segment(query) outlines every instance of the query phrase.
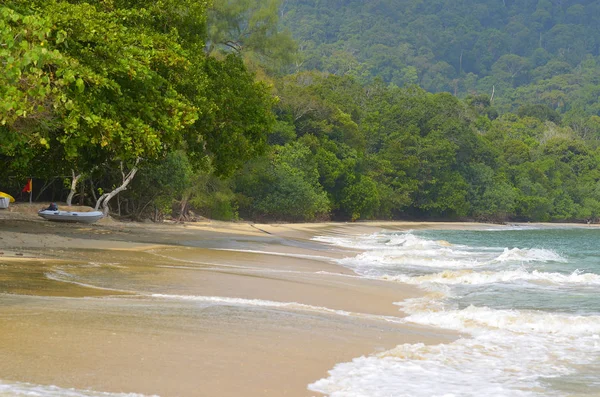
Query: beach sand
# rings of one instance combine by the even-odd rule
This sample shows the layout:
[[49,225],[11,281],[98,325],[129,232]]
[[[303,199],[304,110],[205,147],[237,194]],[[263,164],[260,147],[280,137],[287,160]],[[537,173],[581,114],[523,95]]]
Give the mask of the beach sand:
[[[401,343],[446,343],[455,339],[457,334],[404,323],[396,302],[424,294],[410,285],[358,278],[350,271],[333,260],[357,254],[351,250],[335,248],[310,240],[315,235],[341,235],[444,226],[440,224],[389,223],[262,225],[243,223],[207,222],[184,224],[121,223],[105,219],[93,225],[53,223],[39,219],[29,211],[0,211],[0,383],[18,382],[106,392],[123,392],[165,396],[313,396],[306,385],[323,378],[336,363],[387,350]],[[462,229],[482,225],[461,224]]]

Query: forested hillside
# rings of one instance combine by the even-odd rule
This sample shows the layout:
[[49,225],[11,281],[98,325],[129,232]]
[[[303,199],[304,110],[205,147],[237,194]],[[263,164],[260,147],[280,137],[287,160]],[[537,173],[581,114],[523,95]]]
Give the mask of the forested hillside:
[[333,1],[286,0],[281,9],[282,23],[291,30],[303,53],[303,62],[299,63],[300,70],[319,70],[338,75],[351,75],[366,83],[377,77],[401,87],[408,84],[416,84],[431,92],[450,92],[461,97],[471,94],[484,94],[490,97],[494,90],[494,105],[501,111],[516,110],[520,105],[528,103],[543,103],[560,112],[585,112],[589,115],[598,113],[600,109],[597,98],[600,91],[600,2],[587,0],[526,0],[522,1],[506,0],[376,0],[372,1],[344,0]]
[[[27,178],[34,178],[34,199],[68,200],[99,207],[113,215],[135,219],[192,219],[195,214],[218,219],[280,221],[395,219],[598,221],[600,217],[600,68],[598,64],[600,2],[469,2],[232,0],[208,3],[193,1],[8,0],[0,2],[0,60],[5,67],[0,79],[0,190],[17,196]],[[289,26],[297,41],[280,26]]]
[[267,156],[250,162],[236,179],[241,214],[248,217],[308,220],[330,215],[337,219],[404,218],[506,220],[593,220],[600,216],[600,163],[598,136],[600,124],[587,126],[587,136],[559,124],[557,114],[543,105],[528,105],[520,108],[518,114],[497,115],[487,96],[467,98],[464,102],[448,93],[432,94],[415,87],[397,88],[379,82],[363,85],[351,78],[309,72],[285,77],[277,86],[280,100],[275,109],[279,122],[269,137],[271,149]]

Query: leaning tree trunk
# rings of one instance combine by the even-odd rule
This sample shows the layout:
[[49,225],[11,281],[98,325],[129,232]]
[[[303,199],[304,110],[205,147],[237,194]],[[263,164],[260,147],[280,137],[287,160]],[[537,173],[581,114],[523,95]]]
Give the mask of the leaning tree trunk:
[[71,189],[66,201],[68,207],[69,205],[69,208],[72,204],[72,200],[76,191],[77,183],[80,178],[82,174],[75,175],[75,174],[74,170],[70,170],[72,171],[72,178]]
[[102,211],[105,217],[107,216],[109,211],[108,204],[111,199],[115,196],[122,191],[126,190],[128,185],[131,181],[135,175],[138,169],[136,165],[140,162],[138,157],[134,166],[127,175],[124,174],[123,169],[122,162],[121,165],[121,170],[123,181],[121,185],[117,188],[111,192],[102,194],[96,203],[95,210],[98,210],[102,205]]
[[178,218],[177,222],[184,223],[187,219],[188,205],[188,201],[190,196],[189,194],[184,194],[180,203],[180,209]]

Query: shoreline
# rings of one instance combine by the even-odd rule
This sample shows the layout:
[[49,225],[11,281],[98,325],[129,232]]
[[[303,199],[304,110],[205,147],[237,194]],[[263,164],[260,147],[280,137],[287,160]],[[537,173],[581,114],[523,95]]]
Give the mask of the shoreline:
[[0,322],[0,351],[8,359],[0,364],[0,382],[20,382],[106,392],[127,392],[166,396],[194,396],[200,388],[205,395],[236,396],[243,390],[246,396],[312,396],[306,386],[326,376],[336,363],[387,350],[403,343],[447,344],[460,336],[454,332],[386,320],[405,316],[394,303],[426,294],[412,285],[360,278],[334,260],[357,253],[311,241],[318,234],[346,235],[371,233],[384,229],[457,228],[506,227],[502,225],[474,223],[396,222],[292,224],[252,224],[209,221],[189,224],[139,224],[110,222],[93,225],[55,224],[30,215],[0,213],[0,277],[6,284],[0,291],[0,317],[19,320]]

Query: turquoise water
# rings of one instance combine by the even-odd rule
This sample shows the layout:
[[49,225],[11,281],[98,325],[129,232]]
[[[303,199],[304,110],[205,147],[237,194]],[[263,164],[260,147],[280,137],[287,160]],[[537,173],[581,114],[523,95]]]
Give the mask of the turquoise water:
[[532,248],[555,253],[559,256],[560,260],[534,260],[526,261],[517,259],[487,266],[496,272],[511,269],[529,272],[554,273],[566,276],[564,282],[550,283],[539,280],[515,280],[482,287],[464,286],[456,288],[456,292],[461,298],[454,301],[461,306],[472,304],[502,309],[535,309],[556,312],[583,314],[600,314],[600,303],[599,284],[593,281],[590,275],[590,283],[567,282],[569,276],[576,274],[600,275],[600,229],[529,229],[525,228],[517,230],[479,231],[427,231],[415,234],[430,239],[442,239],[457,244],[479,249],[494,247],[498,249]]
[[423,230],[407,232],[388,232],[345,238],[324,236],[316,239],[333,245],[357,248],[364,252],[339,262],[362,276],[415,285],[424,290],[424,297],[397,303],[408,315],[405,321],[458,331],[465,336],[451,344],[438,346],[402,345],[386,353],[339,364],[330,372],[330,376],[311,385],[311,389],[336,397],[371,396],[600,396],[600,229],[518,226],[471,230]]

